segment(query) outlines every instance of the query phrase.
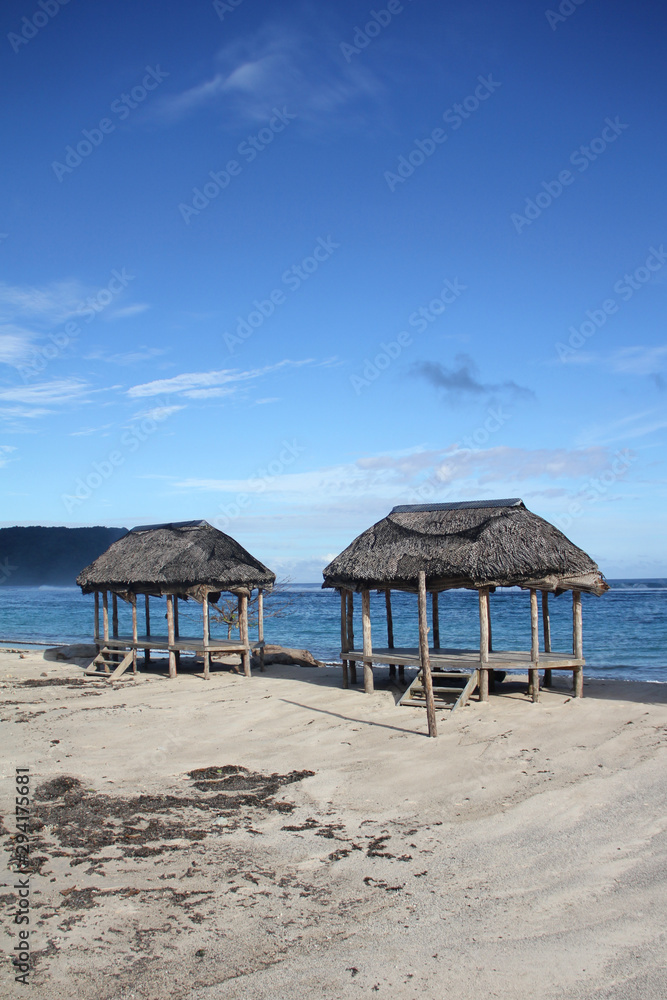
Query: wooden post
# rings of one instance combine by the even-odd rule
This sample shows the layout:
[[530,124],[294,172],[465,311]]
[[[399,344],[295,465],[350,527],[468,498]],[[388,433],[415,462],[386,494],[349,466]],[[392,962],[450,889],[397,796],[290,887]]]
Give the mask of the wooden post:
[[176,653],[174,648],[175,636],[174,607],[174,595],[170,593],[166,594],[167,608],[168,647],[169,651],[169,677],[173,679],[177,676],[177,662]]
[[341,615],[340,629],[341,643],[342,671],[342,685],[345,690],[349,687],[348,661],[345,657],[347,649],[347,597],[345,589],[341,588],[340,591]]
[[[573,591],[573,651],[575,659],[583,659],[582,609],[581,600],[581,595],[579,591]],[[573,679],[574,693],[575,697],[583,697],[583,666],[577,666],[573,672]]]
[[[180,638],[179,619],[179,607],[177,594],[173,594],[173,607],[174,629],[174,633],[176,641]],[[180,670],[180,650],[176,649],[175,655],[177,666]]]
[[103,637],[106,642],[109,638],[109,622],[108,599],[108,593],[105,589],[103,593]]
[[538,667],[539,659],[539,623],[537,593],[536,589],[530,588],[531,637],[531,667],[529,673],[529,693],[532,692],[532,699],[534,703],[539,701],[539,671]]
[[[99,596],[99,592],[95,591],[94,596],[94,603],[95,607],[94,616],[94,637],[97,646],[100,636],[100,615]],[[97,652],[99,652],[98,648]]]
[[240,638],[244,648],[242,654],[242,659],[244,674],[247,678],[251,676],[251,669],[249,643],[248,622],[248,598],[246,594],[241,594],[238,598],[238,610]]
[[[347,647],[348,651],[354,651],[354,622],[353,615],[354,607],[353,603],[354,593],[352,590],[347,590]],[[350,682],[353,686],[357,682],[356,665],[356,661],[352,660],[347,662],[349,663],[350,677]]]
[[432,592],[432,614],[433,636],[433,649],[440,649],[439,617],[439,608],[438,603],[439,597],[438,592]]
[[204,679],[208,680],[210,676],[210,653],[208,647],[210,638],[209,615],[209,609],[208,592],[205,592],[202,604],[203,620],[203,636],[204,650],[203,654],[204,666]]
[[[389,587],[385,592],[386,617],[387,621],[387,641],[389,649],[394,649],[393,617],[391,603],[391,595]],[[390,664],[389,669],[389,675],[391,679],[396,677],[396,664]]]
[[132,628],[133,650],[133,660],[132,664],[133,672],[135,675],[137,671],[137,652],[138,632],[137,609],[137,597],[136,593],[131,593],[132,613]]
[[[542,615],[543,631],[544,653],[551,653],[551,642],[550,621],[548,601],[548,591],[542,590],[541,593]],[[543,687],[551,687],[552,683],[552,672],[550,668],[545,668],[544,672]]]
[[261,645],[259,650],[260,672],[264,672],[265,667],[264,660],[264,596],[263,591],[260,587],[258,590],[258,641]]
[[374,687],[372,661],[372,645],[370,611],[370,593],[368,589],[362,589],[361,595],[362,603],[363,656],[364,655],[363,667],[364,675],[364,691],[368,694],[373,693]]
[[[150,638],[150,617],[149,594],[145,593],[145,614],[146,636]],[[150,662],[150,650],[147,646],[144,651],[144,665],[148,666]]]
[[424,571],[420,571],[418,578],[419,639],[421,672],[427,707],[428,732],[430,737],[437,737],[437,728],[430,662],[428,639],[427,608],[426,583],[426,576]]
[[118,638],[118,608],[117,595],[114,591],[112,594],[112,632],[113,638]]
[[487,597],[486,604],[486,608],[488,623],[488,648],[490,654],[493,650],[492,637],[492,628],[490,606],[490,591]]
[[478,592],[479,602],[480,637],[480,701],[484,702],[488,701],[489,683],[488,669],[489,655],[489,636],[488,631],[489,619],[488,610],[489,592],[487,587],[480,587]]

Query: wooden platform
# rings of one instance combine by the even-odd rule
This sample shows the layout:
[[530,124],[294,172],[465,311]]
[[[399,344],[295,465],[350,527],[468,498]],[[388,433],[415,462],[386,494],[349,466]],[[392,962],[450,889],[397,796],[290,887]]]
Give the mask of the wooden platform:
[[202,636],[198,637],[179,636],[170,644],[167,636],[151,635],[139,635],[135,641],[130,633],[104,639],[95,640],[98,645],[104,645],[110,648],[130,648],[158,650],[167,650],[172,649],[179,652],[192,651],[198,653],[202,653],[206,651],[210,653],[217,652],[228,653],[241,652],[263,648],[264,642],[250,642],[246,645],[239,641],[214,639],[205,644]]
[[[499,670],[561,669],[571,670],[584,666],[586,661],[582,658],[575,658],[573,654],[558,652],[545,653],[540,651],[538,662],[533,662],[530,651],[496,651],[488,653],[488,663],[481,665],[479,649],[465,649],[435,648],[429,651],[431,668],[441,670],[472,670],[476,669]],[[341,651],[341,658],[348,661],[407,666],[421,668],[419,648],[386,648],[374,647],[371,656],[364,657],[363,650]]]

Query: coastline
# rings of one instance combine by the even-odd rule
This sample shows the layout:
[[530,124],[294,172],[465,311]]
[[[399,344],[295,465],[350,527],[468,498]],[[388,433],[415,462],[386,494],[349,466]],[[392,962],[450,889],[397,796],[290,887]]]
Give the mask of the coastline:
[[[205,1000],[293,995],[351,997],[370,991],[400,1000],[448,994],[460,1000],[484,995],[508,998],[613,998],[661,996],[665,954],[664,873],[667,860],[667,691],[665,684],[586,678],[584,700],[572,700],[564,679],[532,706],[518,681],[502,686],[502,694],[450,716],[439,713],[439,739],[428,740],[425,712],[395,706],[391,690],[343,691],[336,668],[271,667],[247,681],[231,672],[215,672],[208,684],[187,672],[171,683],[157,672],[115,683],[83,678],[81,666],[0,650],[5,779],[18,767],[30,766],[34,787],[64,775],[81,783],[79,808],[89,820],[77,841],[74,815],[35,834],[43,874],[32,874],[34,985],[61,997],[169,996]],[[198,790],[187,772],[208,767],[245,767],[230,779],[242,787],[221,807],[214,784]],[[36,806],[53,821],[66,802],[58,797]],[[274,788],[263,776],[292,774],[314,772]],[[10,781],[3,780],[3,817],[13,819]],[[94,838],[105,828],[115,831],[108,844]]]

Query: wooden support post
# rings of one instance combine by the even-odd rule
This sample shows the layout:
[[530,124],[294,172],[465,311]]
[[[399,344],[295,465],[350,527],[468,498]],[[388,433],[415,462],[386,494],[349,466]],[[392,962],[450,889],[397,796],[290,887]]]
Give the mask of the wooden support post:
[[[551,641],[550,620],[548,600],[548,591],[542,590],[541,595],[542,613],[543,633],[544,653],[551,653]],[[552,672],[550,668],[545,668],[544,673],[543,687],[551,687],[552,683]]]
[[177,663],[176,652],[174,648],[175,636],[174,607],[174,595],[170,593],[166,594],[167,608],[167,620],[168,638],[169,660],[169,677],[173,679],[177,676]]
[[[354,606],[353,602],[354,594],[353,590],[347,590],[347,649],[354,652],[354,620],[353,618]],[[357,683],[356,660],[349,661],[350,679],[350,683],[353,685]]]
[[204,679],[208,680],[210,676],[210,654],[208,647],[210,639],[209,608],[208,593],[206,592],[202,603],[203,621],[203,636],[204,650],[203,654],[204,666]]
[[135,675],[137,671],[137,652],[138,632],[137,609],[137,595],[133,592],[131,595],[132,613],[132,629],[133,649],[132,668]]
[[248,598],[246,594],[241,594],[238,599],[239,619],[239,626],[240,638],[244,648],[242,655],[242,659],[244,676],[251,677],[251,668],[249,644],[248,615]]
[[[95,611],[94,612],[95,617],[94,620],[94,637],[97,646],[100,636],[100,615],[99,592],[95,591],[94,598]],[[98,648],[97,652],[99,652]]]
[[486,609],[488,624],[488,648],[490,654],[493,650],[492,635],[492,628],[490,606],[490,591],[487,596],[486,605]]
[[439,607],[438,603],[439,597],[438,592],[432,592],[432,615],[433,637],[433,649],[440,649],[439,617]]
[[341,587],[340,591],[341,614],[340,629],[342,666],[342,685],[345,690],[349,687],[348,660],[344,657],[347,650],[347,599],[346,590]]
[[[175,593],[173,596],[173,607],[174,631],[175,639],[180,639],[179,618],[179,610],[178,597]],[[180,670],[180,650],[176,649],[175,655],[177,666]]]
[[489,683],[488,667],[489,657],[489,635],[488,631],[489,621],[488,609],[489,593],[488,587],[480,587],[478,592],[479,602],[480,637],[480,701],[484,702],[488,701]]
[[114,591],[112,594],[112,634],[113,638],[118,638],[118,606],[117,595]]
[[418,578],[419,641],[422,682],[425,693],[427,708],[428,731],[430,737],[437,737],[437,728],[432,678],[431,674],[428,635],[426,583],[426,576],[424,571],[420,571]]
[[[150,617],[149,594],[145,593],[145,620],[146,636],[150,638]],[[144,665],[148,666],[150,662],[150,650],[147,646],[144,651]]]
[[368,694],[373,693],[374,687],[372,661],[372,645],[370,611],[370,593],[368,589],[363,589],[361,593],[362,605],[363,652],[364,691]]
[[[390,589],[386,589],[385,592],[386,617],[387,621],[387,640],[389,649],[394,649],[393,614],[392,615],[391,596]],[[390,678],[396,678],[396,664],[390,664],[389,671]]]
[[265,668],[264,657],[264,594],[261,588],[258,591],[258,641],[261,645],[259,650],[260,672],[264,672]]
[[531,667],[529,673],[529,693],[532,693],[532,699],[534,703],[539,701],[539,671],[538,667],[539,659],[539,618],[538,611],[537,590],[531,587],[530,592],[531,634]]
[[103,593],[103,637],[105,641],[109,639],[109,621],[108,598],[108,593],[105,589]]
[[[573,591],[573,654],[576,659],[583,659],[582,609],[581,599],[581,595],[579,591]],[[583,697],[583,666],[577,666],[573,672],[573,684],[575,697]]]

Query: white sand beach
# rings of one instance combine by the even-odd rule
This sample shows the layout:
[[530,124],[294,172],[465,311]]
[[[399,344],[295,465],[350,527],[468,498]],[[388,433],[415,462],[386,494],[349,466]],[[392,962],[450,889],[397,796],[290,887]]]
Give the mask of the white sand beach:
[[[274,666],[248,680],[229,671],[215,671],[208,682],[185,672],[172,682],[156,670],[113,683],[83,676],[81,664],[46,661],[41,654],[0,651],[2,718],[2,817],[10,835],[14,830],[14,768],[30,767],[34,807],[33,858],[39,871],[31,875],[33,970],[25,993],[45,1000],[159,998],[273,1000],[277,998],[505,998],[509,1000],[649,1000],[667,995],[667,685],[586,680],[584,700],[572,699],[564,676],[533,705],[518,678],[502,685],[485,706],[476,701],[453,715],[438,712],[439,738],[428,739],[425,711],[396,707],[392,690],[341,690],[339,670]],[[7,870],[2,891],[5,949],[13,948],[14,875]],[[10,969],[5,965],[0,996],[20,995]],[[207,768],[230,769],[205,773],[197,788],[187,772]]]

